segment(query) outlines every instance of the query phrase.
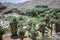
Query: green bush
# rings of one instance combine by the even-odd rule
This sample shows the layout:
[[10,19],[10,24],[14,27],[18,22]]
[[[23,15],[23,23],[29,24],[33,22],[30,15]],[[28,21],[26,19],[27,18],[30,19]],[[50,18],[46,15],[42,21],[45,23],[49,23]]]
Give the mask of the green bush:
[[34,27],[33,26],[30,30],[31,33],[30,38],[37,37],[38,35],[38,30]]
[[52,38],[44,37],[40,40],[52,40]]
[[9,21],[15,16],[8,16],[7,19]]
[[18,12],[18,9],[17,8],[13,8],[12,11],[14,12]]
[[19,28],[19,33],[20,37],[24,37],[26,30],[27,29],[23,29],[23,25],[22,24]]
[[48,8],[48,6],[44,5],[38,5],[34,7],[38,8]]
[[7,33],[11,32],[11,30],[9,26],[8,28],[4,28],[5,32]]
[[0,26],[0,37],[5,33],[4,28],[3,30],[2,26]]
[[21,16],[19,16],[18,18],[19,20],[23,20],[25,19]]
[[0,19],[4,19],[6,17],[4,16],[0,16]]
[[18,23],[18,19],[15,17],[13,17],[10,22],[10,25],[17,24]]
[[40,22],[39,25],[41,27],[45,27],[46,25],[46,23],[44,22]]
[[19,10],[17,13],[20,15],[27,15],[26,12],[26,10]]

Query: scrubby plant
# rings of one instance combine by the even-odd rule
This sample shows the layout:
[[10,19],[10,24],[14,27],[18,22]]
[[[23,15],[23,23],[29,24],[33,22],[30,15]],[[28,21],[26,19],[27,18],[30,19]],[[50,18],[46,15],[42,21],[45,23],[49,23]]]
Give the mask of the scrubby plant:
[[34,7],[38,8],[48,8],[48,6],[44,5],[38,5]]
[[0,27],[0,40],[2,40],[3,33],[4,35],[5,33],[5,32],[3,28],[2,27],[1,25]]
[[23,20],[25,19],[21,16],[19,16],[18,18],[19,20]]
[[17,8],[13,8],[12,11],[17,13],[19,10]]
[[4,28],[5,32],[8,33],[11,31],[10,27],[6,27],[8,28]]
[[8,21],[9,21],[15,16],[9,16],[5,19]]
[[6,17],[4,16],[0,16],[0,19],[4,19]]

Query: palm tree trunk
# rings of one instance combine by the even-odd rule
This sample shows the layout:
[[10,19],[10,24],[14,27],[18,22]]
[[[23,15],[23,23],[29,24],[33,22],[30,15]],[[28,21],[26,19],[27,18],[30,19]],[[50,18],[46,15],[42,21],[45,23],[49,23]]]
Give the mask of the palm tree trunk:
[[17,28],[18,30],[17,24],[15,24],[11,26],[11,29],[12,35],[17,35]]
[[2,40],[2,36],[0,36],[0,40]]
[[23,40],[23,37],[19,38],[22,40]]
[[32,40],[36,40],[36,37],[35,34],[32,38]]
[[52,35],[52,26],[51,28],[51,37]]
[[45,27],[43,27],[42,30],[43,30],[42,33],[42,38],[44,35],[45,31]]

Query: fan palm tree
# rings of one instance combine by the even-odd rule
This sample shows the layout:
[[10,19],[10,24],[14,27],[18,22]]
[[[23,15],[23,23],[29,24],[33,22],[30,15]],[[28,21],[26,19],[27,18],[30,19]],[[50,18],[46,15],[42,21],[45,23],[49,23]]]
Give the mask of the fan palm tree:
[[26,36],[24,36],[26,31],[23,27],[23,25],[21,25],[19,29],[19,31],[20,39],[23,40],[23,38]]
[[36,38],[38,35],[38,30],[34,27],[32,27],[30,31],[31,33],[30,38],[31,36],[32,40],[36,40]]
[[50,19],[49,14],[46,14],[44,18],[44,20],[46,23],[47,25]]
[[57,34],[57,32],[60,32],[59,27],[60,29],[60,19],[58,20],[56,20],[55,25],[56,30],[55,28]]
[[44,22],[40,22],[39,27],[39,31],[42,32],[42,36],[44,36],[45,30],[46,23]]
[[12,35],[13,37],[13,35],[17,35],[18,25],[18,21],[16,17],[13,17],[10,22],[11,29]]
[[50,21],[51,33],[52,36],[52,32],[53,28],[52,30],[52,25],[55,24],[55,19],[51,18]]

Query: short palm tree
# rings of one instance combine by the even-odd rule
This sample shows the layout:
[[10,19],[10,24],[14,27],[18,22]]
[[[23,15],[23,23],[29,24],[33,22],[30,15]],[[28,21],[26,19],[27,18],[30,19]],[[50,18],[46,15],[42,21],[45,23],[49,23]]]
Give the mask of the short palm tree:
[[53,31],[52,25],[55,24],[55,19],[51,18],[50,21],[51,27],[50,25],[51,29],[51,36],[52,34],[52,29]]
[[33,21],[31,19],[28,23],[28,24],[31,28],[33,24]]
[[12,35],[17,35],[18,25],[18,21],[16,17],[13,17],[10,22],[11,29]]
[[32,40],[36,40],[36,38],[38,35],[38,30],[34,27],[32,27],[30,31],[31,33],[30,38],[31,36]]
[[42,32],[42,36],[44,36],[45,30],[46,23],[44,22],[40,22],[39,27],[39,31]]
[[44,18],[45,23],[48,24],[48,23],[50,19],[49,14],[46,14]]
[[20,26],[19,31],[19,35],[21,40],[23,40],[26,30],[22,28],[24,27],[22,26]]

